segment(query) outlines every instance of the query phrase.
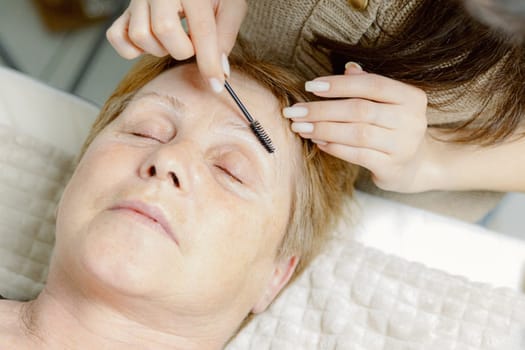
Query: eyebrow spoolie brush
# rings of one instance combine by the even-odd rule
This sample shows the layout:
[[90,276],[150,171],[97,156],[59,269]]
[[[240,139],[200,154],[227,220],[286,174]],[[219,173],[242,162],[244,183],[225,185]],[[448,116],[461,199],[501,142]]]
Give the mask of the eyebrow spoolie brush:
[[225,87],[226,89],[242,112],[248,121],[249,125],[253,132],[260,142],[269,153],[274,153],[275,149],[270,138],[265,131],[260,123],[252,117],[246,108],[240,100],[228,82],[229,81],[225,81]]

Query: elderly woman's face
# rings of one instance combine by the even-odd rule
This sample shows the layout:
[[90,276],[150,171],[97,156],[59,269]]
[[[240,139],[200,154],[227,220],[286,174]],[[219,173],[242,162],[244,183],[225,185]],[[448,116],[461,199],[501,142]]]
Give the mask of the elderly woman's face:
[[258,297],[273,271],[277,249],[285,232],[290,212],[294,164],[300,153],[298,144],[283,123],[276,98],[253,81],[234,75],[231,82],[254,117],[258,119],[269,133],[278,151],[269,155],[251,132],[244,118],[228,95],[211,93],[202,81],[195,65],[187,64],[165,72],[141,89],[121,115],[98,135],[83,157],[64,193],[58,213],[56,259],[69,274],[92,276],[110,287],[131,295],[140,295],[170,302],[176,307],[201,311],[220,310],[230,303],[249,304]]

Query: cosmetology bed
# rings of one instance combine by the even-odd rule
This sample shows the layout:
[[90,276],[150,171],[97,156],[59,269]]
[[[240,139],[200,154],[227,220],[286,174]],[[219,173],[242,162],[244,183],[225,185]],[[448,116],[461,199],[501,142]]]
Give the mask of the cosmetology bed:
[[[276,301],[267,311],[259,315],[228,344],[227,349],[364,349],[368,350],[423,349],[449,350],[456,349],[525,349],[525,242],[509,238],[482,228],[408,207],[362,193],[356,193],[356,200],[349,205],[353,219],[353,223],[342,223],[323,253]],[[18,73],[0,67],[0,294],[13,299],[30,299],[36,296],[45,282],[48,262],[53,246],[54,210],[74,159],[97,111],[96,107],[73,96],[55,90]]]

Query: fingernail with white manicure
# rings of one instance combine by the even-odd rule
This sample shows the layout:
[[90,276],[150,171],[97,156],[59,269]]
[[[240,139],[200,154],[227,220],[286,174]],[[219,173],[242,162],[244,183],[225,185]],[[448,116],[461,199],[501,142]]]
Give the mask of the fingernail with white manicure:
[[211,87],[214,92],[219,93],[224,89],[224,87],[217,78],[210,78],[209,81]]
[[309,81],[305,83],[305,90],[311,92],[325,92],[329,90],[331,85],[327,82],[321,81]]
[[299,118],[304,117],[308,114],[308,110],[306,107],[296,106],[294,107],[287,107],[283,108],[283,115],[287,118]]
[[312,142],[319,145],[327,145],[327,142],[320,140],[315,139],[311,139]]
[[358,71],[362,71],[363,70],[361,66],[354,62],[350,61],[345,64],[345,70],[353,69]]
[[226,54],[223,53],[221,57],[221,61],[224,74],[228,77],[230,76],[230,67],[228,59],[226,55]]
[[293,122],[291,125],[292,130],[297,133],[310,133],[313,131],[314,127],[315,126],[311,123],[303,122]]

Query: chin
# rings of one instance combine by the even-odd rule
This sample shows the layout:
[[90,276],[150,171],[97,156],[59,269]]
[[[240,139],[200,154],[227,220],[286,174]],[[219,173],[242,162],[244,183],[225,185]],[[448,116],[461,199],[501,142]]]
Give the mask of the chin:
[[133,225],[105,220],[103,218],[94,222],[83,235],[81,242],[76,248],[81,269],[88,273],[93,278],[105,289],[111,289],[121,294],[139,296],[150,295],[163,288],[164,276],[169,267],[174,266],[173,251],[169,249],[162,237],[158,237],[155,233],[147,232]]

